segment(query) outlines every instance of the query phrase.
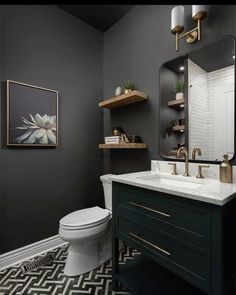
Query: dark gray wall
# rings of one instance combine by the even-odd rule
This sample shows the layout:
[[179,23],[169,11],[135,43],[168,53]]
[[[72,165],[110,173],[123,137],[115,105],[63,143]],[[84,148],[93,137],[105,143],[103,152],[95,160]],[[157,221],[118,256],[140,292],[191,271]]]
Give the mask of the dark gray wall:
[[[58,230],[59,219],[69,212],[89,206],[103,205],[102,187],[99,178],[102,173],[102,154],[97,147],[102,137],[102,113],[98,108],[98,103],[102,96],[102,58],[103,36],[100,32],[68,14],[56,6],[15,5],[1,7],[1,17],[2,21],[0,26],[1,38],[1,80],[10,79],[52,89],[59,90],[59,147],[54,149],[23,148],[19,149],[7,148],[2,144],[0,152],[1,192],[1,253],[6,252],[57,234]],[[2,101],[6,101],[6,96],[3,90]],[[6,110],[2,110],[3,115]]]
[[[212,6],[208,19],[203,23],[202,40],[196,44],[188,45],[181,39],[179,53],[176,53],[174,37],[170,32],[170,13],[172,6],[156,5],[137,6],[133,9],[104,35],[104,51],[102,56],[103,35],[82,22],[54,6],[0,6],[0,75],[1,81],[10,79],[59,90],[59,124],[60,146],[55,149],[7,149],[3,140],[0,152],[0,181],[1,185],[0,208],[0,249],[3,253],[50,236],[57,234],[59,218],[71,211],[93,205],[103,205],[103,195],[99,177],[102,173],[102,157],[104,153],[104,172],[122,173],[150,169],[150,159],[159,159],[158,143],[159,129],[159,68],[164,62],[227,34],[236,35],[236,6]],[[102,112],[96,107],[100,98],[113,96],[115,88],[128,79],[133,80],[140,90],[148,93],[149,99],[147,103],[138,103],[119,109],[104,111],[104,135],[110,134],[112,126],[122,126],[128,134],[139,134],[149,146],[147,150],[119,150],[100,152],[97,147],[102,138]],[[193,25],[191,19],[191,7],[186,5],[186,27],[190,29]],[[3,107],[6,96],[2,90],[2,109],[1,113],[3,122],[5,111]],[[104,84],[102,97],[102,59]],[[0,140],[5,139],[3,125]]]
[[[104,172],[121,173],[150,169],[150,163],[151,159],[160,159],[158,142],[159,134],[159,69],[163,63],[167,61],[192,50],[216,39],[224,35],[236,35],[236,6],[232,5],[211,6],[208,18],[202,23],[202,40],[194,44],[190,45],[183,40],[180,41],[180,50],[177,54],[175,50],[175,36],[171,34],[170,30],[171,8],[174,6],[164,5],[140,5],[133,9],[108,31],[104,34],[104,84],[103,89],[105,98],[114,95],[114,90],[117,85],[123,85],[123,82],[128,79],[133,81],[137,85],[139,89],[149,94],[149,99],[147,103],[139,103],[127,106],[127,107],[104,112],[104,135],[110,134],[112,126],[122,126],[127,133],[140,135],[148,145],[148,151],[119,150],[119,151],[105,152],[104,163]],[[191,6],[185,6],[185,18],[186,22],[185,27],[187,29],[193,28],[194,24],[191,18]]]

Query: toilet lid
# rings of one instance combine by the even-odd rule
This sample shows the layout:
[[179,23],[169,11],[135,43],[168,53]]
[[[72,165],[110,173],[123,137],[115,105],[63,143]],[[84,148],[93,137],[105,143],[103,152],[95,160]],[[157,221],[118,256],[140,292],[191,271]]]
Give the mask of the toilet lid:
[[65,228],[76,229],[81,229],[90,227],[98,225],[106,221],[110,216],[110,211],[106,209],[101,208],[97,206],[93,207],[79,210],[71,213],[67,215],[60,220],[60,225]]

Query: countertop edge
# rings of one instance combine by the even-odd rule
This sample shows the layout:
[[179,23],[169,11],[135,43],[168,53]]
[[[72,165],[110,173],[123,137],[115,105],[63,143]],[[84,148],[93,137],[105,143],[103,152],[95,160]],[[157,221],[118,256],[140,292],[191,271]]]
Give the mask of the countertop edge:
[[167,188],[163,188],[156,186],[154,186],[137,182],[133,180],[121,179],[115,176],[111,176],[110,179],[113,181],[117,182],[147,189],[161,192],[171,194],[176,196],[194,200],[198,201],[215,205],[222,206],[229,202],[230,201],[235,198],[235,193],[226,197],[222,200],[219,200],[192,194],[190,193],[181,192]]

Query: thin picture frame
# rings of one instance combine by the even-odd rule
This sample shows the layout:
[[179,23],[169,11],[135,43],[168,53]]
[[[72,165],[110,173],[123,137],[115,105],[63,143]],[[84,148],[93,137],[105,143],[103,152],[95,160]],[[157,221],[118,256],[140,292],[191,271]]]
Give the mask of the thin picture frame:
[[[6,146],[11,147],[58,147],[58,97],[59,95],[58,91],[25,83],[12,80],[6,80],[7,104],[7,120],[6,124],[7,134]],[[45,131],[44,136],[39,138],[32,133],[36,130],[40,133],[44,132],[43,128]],[[41,124],[37,125],[37,120],[43,121],[41,119],[48,125],[46,127]],[[48,114],[44,113],[47,109],[47,102],[48,104]],[[39,111],[35,110],[39,107]],[[43,112],[40,115],[40,110]],[[31,141],[33,137],[34,142]]]

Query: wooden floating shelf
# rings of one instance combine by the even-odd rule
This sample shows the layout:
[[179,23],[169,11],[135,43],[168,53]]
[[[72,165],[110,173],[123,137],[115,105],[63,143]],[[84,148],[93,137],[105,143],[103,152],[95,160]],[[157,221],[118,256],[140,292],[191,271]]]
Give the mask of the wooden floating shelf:
[[178,100],[169,101],[168,103],[168,107],[174,108],[177,109],[184,109],[184,107],[180,106],[184,104],[184,99],[176,99]]
[[126,94],[122,94],[122,95],[111,98],[100,102],[99,105],[100,108],[105,108],[110,109],[122,107],[126,105],[141,101],[146,100],[147,98],[147,94],[141,92],[136,90],[135,90]]
[[121,143],[117,144],[99,144],[99,148],[102,149],[145,149],[147,148],[147,144],[145,143]]
[[185,125],[176,125],[178,126],[173,126],[173,131],[179,132],[183,132],[185,129]]

